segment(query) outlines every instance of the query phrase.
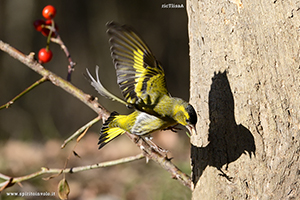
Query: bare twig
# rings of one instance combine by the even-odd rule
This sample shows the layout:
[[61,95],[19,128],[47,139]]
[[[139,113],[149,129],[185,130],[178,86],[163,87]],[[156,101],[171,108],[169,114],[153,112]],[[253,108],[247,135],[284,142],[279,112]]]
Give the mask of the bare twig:
[[75,173],[88,170],[106,167],[117,165],[130,162],[144,158],[144,156],[142,153],[135,156],[132,156],[112,161],[104,162],[91,165],[83,166],[78,167],[61,169],[55,168],[48,168],[42,167],[41,170],[31,174],[15,178],[0,174],[0,177],[5,180],[4,182],[0,183],[0,192],[4,189],[17,183],[37,177],[44,174],[60,174],[71,173]]
[[89,127],[91,126],[100,120],[100,117],[98,116],[77,130],[75,133],[65,140],[61,147],[63,149],[67,144],[68,143],[83,132]]
[[[33,60],[32,56],[27,56],[22,53],[9,45],[5,43],[0,40],[0,49],[21,62],[44,77],[46,77],[55,85],[63,89],[77,98],[97,113],[101,119],[107,119],[110,113],[96,101],[92,96],[85,93],[71,84],[71,83],[65,80],[48,70],[44,68],[40,64]],[[141,139],[137,136],[129,133],[126,133],[132,141],[134,141],[144,152],[145,156],[151,159],[157,163],[162,167],[171,173],[172,177],[177,179],[184,185],[191,189],[191,178],[187,175],[179,170],[169,159],[163,156],[149,145],[148,143]],[[38,175],[32,174],[34,175],[24,176],[28,178],[16,179],[21,181],[26,180],[35,177]],[[0,184],[1,187],[3,184],[7,184],[9,185],[17,182],[13,179],[9,184],[8,179],[5,183]],[[43,170],[35,173],[39,175],[46,173],[47,170]]]
[[0,110],[4,108],[8,108],[10,106],[18,99],[34,88],[44,82],[48,80],[47,79],[46,77],[43,77],[37,81],[27,88],[22,92],[16,96],[11,100],[5,104],[1,106],[0,105]]

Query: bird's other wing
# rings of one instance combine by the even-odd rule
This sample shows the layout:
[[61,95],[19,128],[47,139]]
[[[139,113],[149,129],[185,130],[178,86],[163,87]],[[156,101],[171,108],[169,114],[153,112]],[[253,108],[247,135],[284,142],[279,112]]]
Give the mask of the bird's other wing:
[[104,88],[104,87],[100,81],[99,76],[99,68],[100,67],[96,66],[96,79],[97,79],[96,81],[90,73],[88,69],[86,69],[88,76],[88,78],[86,75],[86,77],[90,82],[93,87],[97,90],[99,94],[105,97],[114,101],[117,101],[129,107],[128,103],[127,103],[123,100],[114,95]]

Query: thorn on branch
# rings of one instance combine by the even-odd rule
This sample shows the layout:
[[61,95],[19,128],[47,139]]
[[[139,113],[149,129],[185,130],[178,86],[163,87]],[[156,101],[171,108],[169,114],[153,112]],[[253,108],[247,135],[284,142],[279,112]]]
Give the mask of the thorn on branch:
[[69,171],[70,174],[74,173],[73,172],[73,167],[71,167]]
[[93,101],[98,99],[97,98],[91,95],[90,96],[89,94],[88,101],[92,101],[91,102]]
[[174,158],[172,157],[168,158],[166,154],[166,160],[168,161],[170,161]]
[[29,60],[33,62],[34,60],[35,62],[35,57],[34,59],[35,53],[34,52],[30,52],[28,56],[27,57]]
[[13,180],[12,176],[7,182],[6,180],[6,183],[0,188],[0,192],[9,187],[13,186],[15,184],[12,182]]

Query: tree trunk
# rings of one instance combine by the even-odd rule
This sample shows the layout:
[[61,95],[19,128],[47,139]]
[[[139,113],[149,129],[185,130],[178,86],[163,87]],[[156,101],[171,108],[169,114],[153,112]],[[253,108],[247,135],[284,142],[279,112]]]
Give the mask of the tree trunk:
[[254,0],[250,1],[232,0],[221,1],[213,0],[187,0],[187,9],[189,21],[189,29],[191,68],[191,102],[196,108],[198,115],[197,131],[198,135],[192,136],[191,158],[192,162],[192,175],[194,186],[193,199],[300,199],[300,81],[300,60],[299,56],[300,24],[300,1],[290,0]]

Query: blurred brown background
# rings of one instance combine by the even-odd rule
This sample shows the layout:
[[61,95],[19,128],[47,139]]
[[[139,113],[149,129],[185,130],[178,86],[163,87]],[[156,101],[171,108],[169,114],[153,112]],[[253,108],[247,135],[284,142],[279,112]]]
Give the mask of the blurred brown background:
[[[46,38],[34,29],[33,22],[37,19],[42,19],[42,8],[49,4],[54,5],[58,11],[55,20],[59,28],[60,35],[70,52],[73,60],[77,64],[72,75],[72,83],[87,93],[99,96],[84,78],[83,74],[87,68],[94,74],[95,65],[100,65],[100,77],[105,87],[115,94],[122,96],[116,82],[115,72],[110,55],[105,24],[109,21],[115,21],[121,24],[129,24],[142,36],[164,68],[166,75],[168,89],[172,96],[177,96],[189,100],[189,62],[187,20],[185,1],[174,0],[170,2],[163,1],[139,0],[72,1],[20,0],[0,0],[0,39],[27,54],[31,52],[37,52],[46,45]],[[95,117],[95,113],[79,101],[47,81],[14,103],[9,109],[0,110],[0,172],[13,176],[22,175],[36,171],[42,166],[53,167],[62,167],[66,158],[74,144],[70,144],[70,149],[60,150],[60,143],[80,127]],[[144,160],[107,169],[84,172],[70,176],[76,186],[71,187],[72,199],[101,199],[99,195],[112,195],[116,199],[140,199],[140,194],[144,194],[143,199],[190,199],[190,192],[186,188],[170,178],[168,174],[161,169],[154,163],[145,164]],[[82,158],[73,158],[69,166],[76,166],[96,163],[140,152],[125,136],[110,144],[101,151],[97,151],[97,140],[101,122],[91,128],[89,133],[78,146],[78,152]],[[9,57],[6,53],[0,52],[0,105],[4,104],[41,77],[19,62]],[[161,146],[170,150],[176,164],[184,168],[185,172],[189,173],[189,139],[184,133],[184,129],[183,134],[163,132],[155,136]],[[48,69],[65,78],[67,74],[67,59],[57,44],[49,44],[54,54],[52,61],[44,65]],[[59,179],[46,182],[37,178],[24,184],[28,184],[32,190],[54,190]],[[99,102],[109,110],[115,110],[122,114],[131,112],[122,105],[100,97]],[[164,3],[184,4],[184,8],[174,9],[161,8]],[[15,185],[10,191],[27,190]],[[111,183],[102,184],[101,177],[106,181],[115,180]],[[121,193],[116,189],[108,189],[117,186],[122,188]],[[132,182],[123,176],[131,174]],[[108,178],[110,173],[114,174],[114,178]],[[2,194],[2,199],[10,199]],[[83,194],[94,194],[89,197]],[[125,170],[133,170],[128,174]],[[29,161],[36,158],[38,161]],[[90,179],[82,181],[85,177]],[[74,194],[77,188],[78,194]]]

